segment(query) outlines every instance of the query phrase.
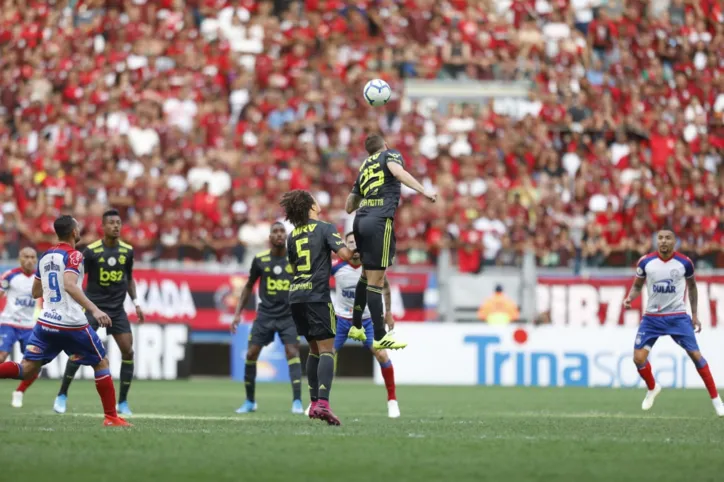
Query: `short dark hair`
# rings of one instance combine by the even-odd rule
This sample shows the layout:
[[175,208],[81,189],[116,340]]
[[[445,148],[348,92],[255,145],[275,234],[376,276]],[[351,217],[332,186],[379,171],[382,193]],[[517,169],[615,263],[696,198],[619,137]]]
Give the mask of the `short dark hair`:
[[69,238],[76,226],[74,218],[70,215],[63,215],[54,220],[54,229],[57,236],[60,240],[64,240]]
[[659,232],[664,231],[668,231],[672,233],[675,236],[673,237],[677,237],[676,232],[672,228],[668,226],[664,226],[657,231]]
[[103,213],[102,218],[103,222],[105,222],[106,218],[114,216],[116,216],[120,217],[120,213],[117,209],[113,208],[110,208]]
[[307,224],[309,220],[309,212],[313,207],[315,202],[313,197],[309,192],[302,190],[294,190],[283,194],[280,204],[285,212],[286,219],[296,227]]
[[275,221],[277,222],[272,223],[270,227],[270,233],[273,231],[276,226],[280,226],[284,229],[286,230],[286,226],[281,222],[279,221]]
[[344,239],[346,240],[349,236],[354,235],[354,232],[352,231],[350,231],[345,234]]
[[371,155],[383,149],[385,144],[385,140],[381,135],[377,134],[371,134],[366,138],[365,143],[365,148],[367,152]]

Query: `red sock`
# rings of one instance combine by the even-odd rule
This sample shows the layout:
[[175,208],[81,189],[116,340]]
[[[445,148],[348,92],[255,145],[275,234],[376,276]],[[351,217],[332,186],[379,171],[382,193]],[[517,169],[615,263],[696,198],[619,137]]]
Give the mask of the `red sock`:
[[19,364],[11,361],[7,361],[0,364],[0,379],[20,379],[21,369]]
[[705,384],[711,398],[714,399],[718,397],[718,391],[708,365],[708,363],[702,367],[697,369],[697,370]]
[[641,377],[646,383],[648,389],[652,391],[655,387],[655,381],[654,377],[652,373],[652,368],[648,360],[643,367],[637,367],[639,373]]
[[106,373],[96,372],[95,382],[97,391],[101,399],[105,415],[109,417],[117,417],[116,404],[116,396],[113,381],[107,369],[102,371]]
[[396,391],[393,365],[388,361],[389,365],[385,367],[381,367],[382,376],[383,376],[388,395],[388,400],[396,400]]
[[18,386],[16,390],[16,391],[24,393],[34,382],[38,378],[39,374],[36,374],[35,376],[27,380],[22,380],[21,382]]

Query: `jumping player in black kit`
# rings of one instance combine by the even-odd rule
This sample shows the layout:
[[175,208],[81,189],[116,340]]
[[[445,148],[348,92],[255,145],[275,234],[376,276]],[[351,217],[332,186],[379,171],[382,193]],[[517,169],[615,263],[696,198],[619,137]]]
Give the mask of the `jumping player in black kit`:
[[302,375],[298,335],[289,304],[289,288],[293,278],[292,269],[287,259],[286,230],[282,223],[277,222],[272,225],[269,238],[272,248],[258,254],[252,262],[248,280],[242,291],[231,327],[232,333],[236,333],[237,327],[241,323],[242,311],[252,294],[255,283],[260,279],[259,288],[260,303],[257,308],[257,317],[252,326],[246,358],[245,377],[246,400],[236,413],[256,412],[255,387],[257,361],[263,347],[273,342],[275,333],[277,333],[285,347],[293,393],[292,413],[303,414],[304,410],[301,399],[301,381]]
[[349,261],[354,253],[346,247],[336,228],[332,225],[319,220],[320,207],[312,195],[304,190],[295,190],[283,195],[280,205],[284,208],[287,220],[291,222],[294,228],[287,241],[288,258],[294,275],[289,291],[289,301],[298,333],[306,338],[310,346],[310,352],[306,366],[311,402],[309,418],[325,420],[330,425],[341,425],[340,421],[332,412],[329,403],[329,399],[334,373],[335,358],[334,353],[334,341],[336,330],[336,318],[331,299],[329,282],[331,274],[331,253],[335,252],[343,261]]
[[[134,250],[132,246],[120,240],[122,221],[119,212],[115,209],[109,209],[102,215],[103,238],[88,245],[83,252],[84,269],[88,276],[85,292],[88,298],[111,318],[113,324],[106,329],[108,334],[112,335],[121,352],[122,361],[120,373],[120,386],[118,404],[118,413],[129,416],[133,414],[128,405],[127,398],[134,372],[133,336],[128,318],[125,311],[124,304],[127,292],[135,306],[139,323],[143,323],[144,315],[136,296],[136,286],[133,276]],[[54,404],[54,410],[58,413],[65,413],[68,389],[76,373],[80,366],[69,359],[66,366],[60,390]],[[98,329],[100,324],[86,311],[86,317],[94,330]]]
[[411,175],[404,168],[404,161],[399,151],[390,149],[381,135],[369,135],[365,142],[365,148],[370,156],[363,162],[351,193],[347,198],[346,209],[347,213],[357,212],[354,220],[353,231],[363,267],[362,275],[356,287],[353,315],[353,327],[349,333],[349,337],[363,342],[367,339],[362,326],[362,314],[368,304],[374,327],[374,338],[373,349],[403,349],[407,344],[394,339],[393,334],[386,332],[383,314],[383,301],[382,296],[386,269],[393,263],[395,252],[394,216],[400,200],[401,183],[423,195],[432,202],[437,201],[437,192],[426,189]]

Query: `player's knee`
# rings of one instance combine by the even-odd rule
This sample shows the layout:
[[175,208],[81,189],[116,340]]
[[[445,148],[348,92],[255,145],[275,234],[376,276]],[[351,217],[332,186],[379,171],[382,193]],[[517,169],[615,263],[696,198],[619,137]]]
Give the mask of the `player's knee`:
[[42,365],[37,362],[29,361],[24,359],[21,363],[21,366],[24,380],[29,380],[35,377],[39,372],[42,366]]
[[7,352],[0,352],[0,363],[2,363],[6,361],[9,355],[9,353]]
[[648,356],[648,352],[645,350],[638,350],[634,353],[633,360],[636,366],[640,366],[645,364],[647,362]]
[[246,355],[246,360],[251,361],[255,361],[259,358],[260,352],[261,351],[258,346],[254,345],[253,345],[249,347],[249,348]]
[[387,363],[389,361],[389,357],[386,351],[382,350],[383,351],[377,351],[373,349],[373,354],[378,363],[383,364]]
[[93,367],[94,371],[104,370],[109,369],[109,363],[107,358],[103,358],[100,363]]
[[131,348],[126,351],[122,351],[121,356],[122,360],[133,360],[135,355],[135,351]]
[[285,350],[286,358],[289,359],[296,358],[300,356],[299,348],[295,345],[287,345],[285,346]]

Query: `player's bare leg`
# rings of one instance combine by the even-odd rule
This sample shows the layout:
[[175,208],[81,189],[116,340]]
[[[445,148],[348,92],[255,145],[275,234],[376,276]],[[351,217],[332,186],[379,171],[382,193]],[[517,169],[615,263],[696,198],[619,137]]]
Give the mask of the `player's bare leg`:
[[319,387],[318,370],[320,358],[319,349],[316,341],[309,341],[310,352],[307,361],[306,368],[310,398],[310,406],[308,412],[309,418],[317,418],[316,408],[318,403],[318,391]]
[[127,398],[133,378],[134,372],[133,334],[129,332],[127,333],[117,333],[113,335],[115,341],[118,346],[121,354],[120,387],[118,401],[118,410],[120,414],[128,416],[133,415],[128,405]]
[[716,413],[720,417],[724,417],[724,404],[721,399],[707,361],[702,355],[700,351],[687,351],[688,355],[696,367],[698,372],[702,379],[707,389]]
[[255,412],[257,409],[257,405],[255,401],[255,384],[257,373],[257,362],[261,352],[262,347],[258,345],[249,343],[247,350],[245,364],[244,381],[245,385],[246,399],[244,404],[235,412],[241,414]]
[[290,379],[291,380],[293,396],[292,409],[292,413],[297,414],[304,414],[304,408],[301,399],[301,389],[302,375],[301,362],[299,348],[299,344],[285,344],[285,350],[286,358],[288,362]]
[[652,368],[648,360],[649,352],[648,348],[634,349],[634,362],[641,377],[646,383],[648,391],[642,403],[642,409],[647,410],[651,409],[654,403],[656,398],[661,391],[661,386],[656,383],[652,372]]
[[400,412],[399,405],[396,398],[396,388],[394,374],[394,368],[386,350],[376,350],[372,347],[372,352],[375,358],[379,363],[387,391],[388,405],[388,414],[389,418],[400,418]]
[[108,359],[104,358],[100,363],[93,367],[95,374],[95,383],[97,391],[101,399],[105,417],[103,422],[104,426],[125,427],[133,426],[120,417],[119,417],[116,409],[115,390],[109,367]]
[[317,370],[318,388],[318,400],[316,405],[310,413],[310,418],[317,418],[325,421],[330,425],[341,425],[340,421],[331,410],[329,402],[330,395],[334,374],[335,363],[334,344],[334,337],[329,339],[316,341],[316,348],[318,352],[318,366]]

